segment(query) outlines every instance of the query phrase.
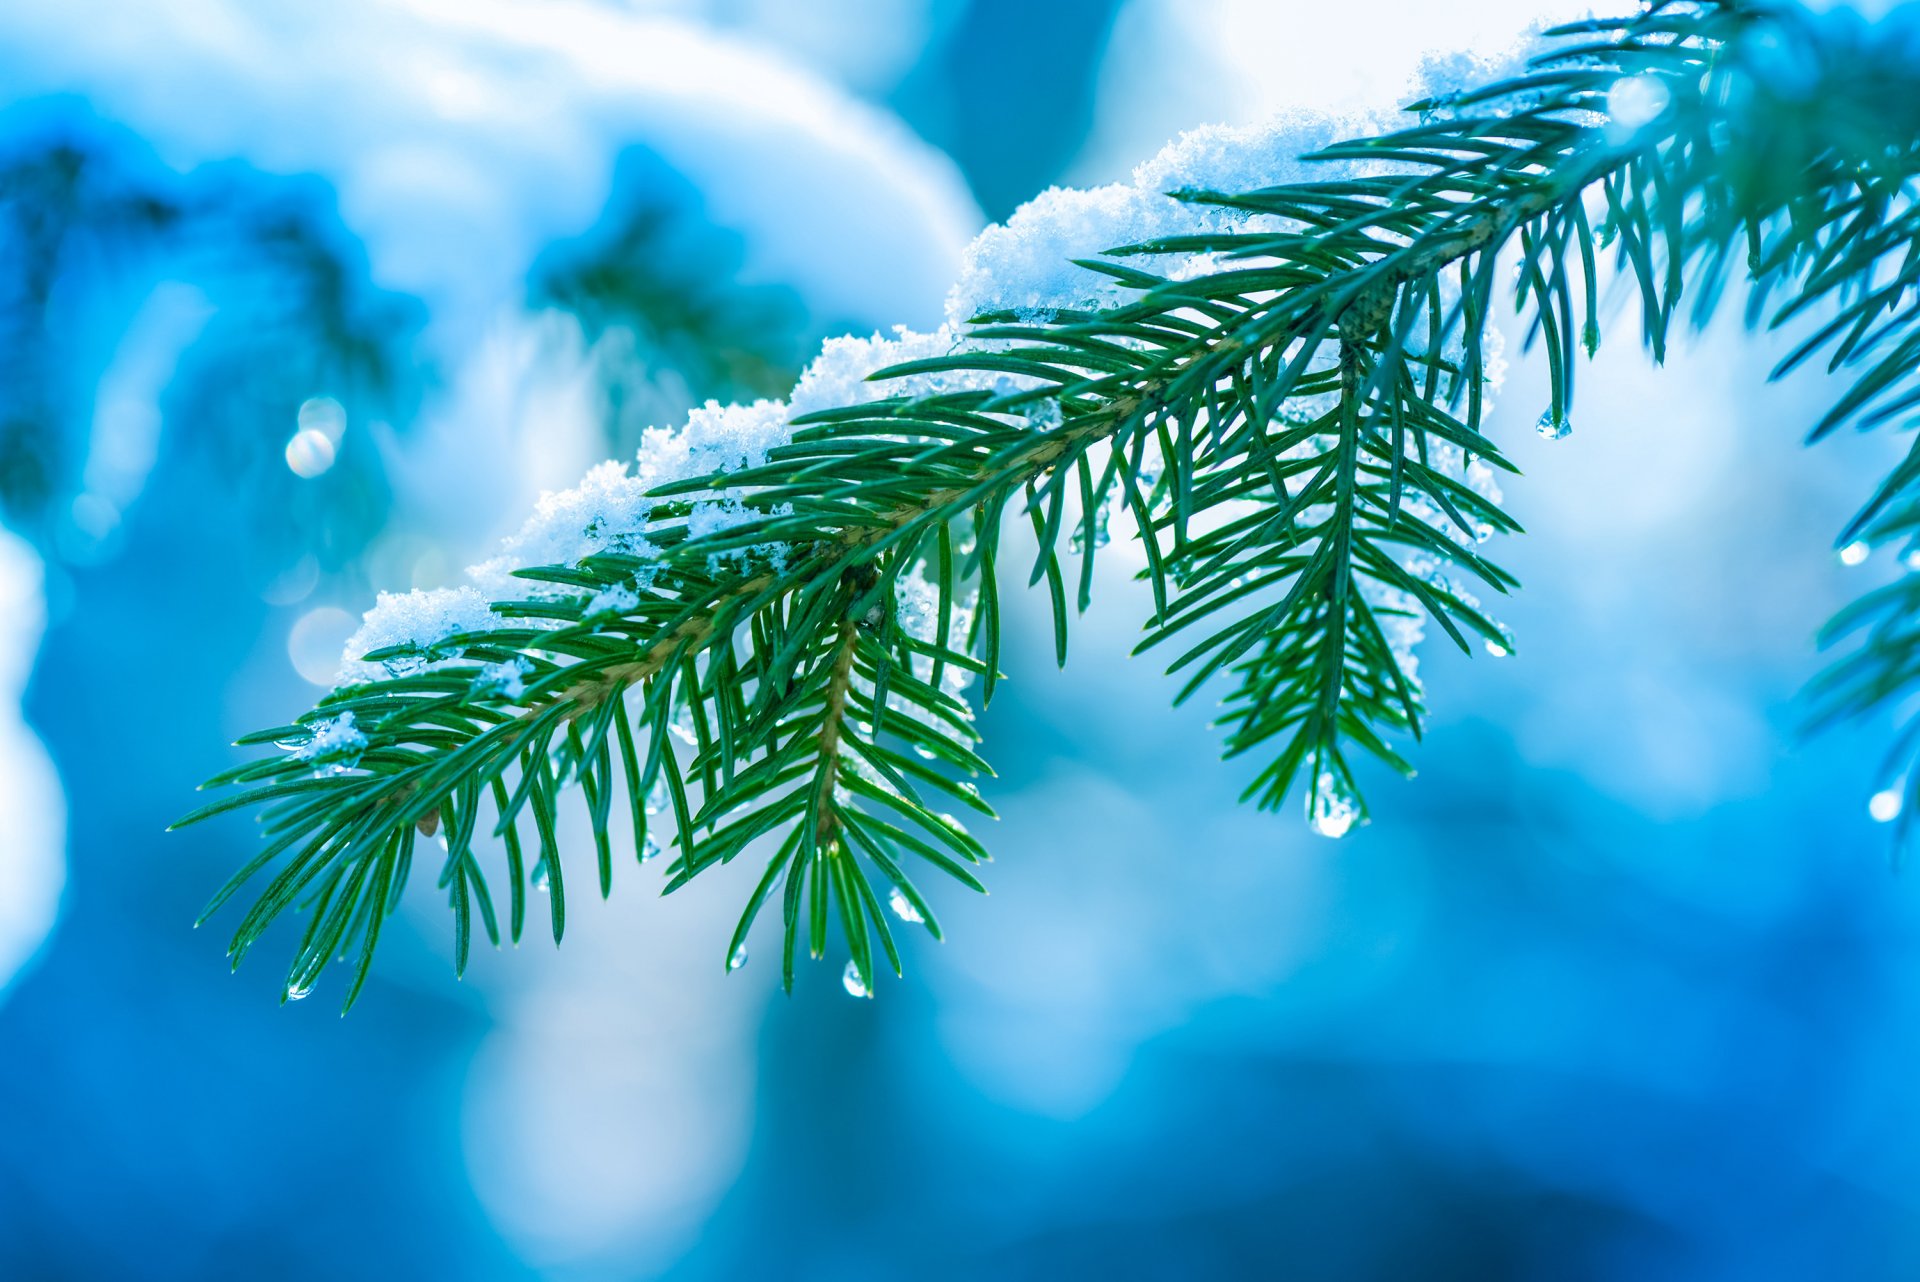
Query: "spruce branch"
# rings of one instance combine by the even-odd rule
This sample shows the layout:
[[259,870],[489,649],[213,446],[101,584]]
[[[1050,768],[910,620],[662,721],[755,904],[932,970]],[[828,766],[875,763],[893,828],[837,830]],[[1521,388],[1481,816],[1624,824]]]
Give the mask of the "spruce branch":
[[[330,958],[353,956],[352,1003],[423,838],[437,838],[463,968],[476,907],[489,938],[500,936],[478,845],[484,811],[505,852],[509,937],[520,938],[529,884],[545,886],[556,941],[565,929],[559,798],[578,784],[603,894],[611,893],[616,795],[641,863],[666,846],[668,892],[764,843],[773,847],[727,949],[737,969],[758,914],[780,892],[783,984],[792,986],[800,937],[815,958],[843,940],[849,992],[872,994],[880,957],[899,974],[898,923],[939,927],[916,873],[934,870],[976,890],[985,850],[948,809],[991,814],[970,780],[986,773],[962,687],[977,674],[989,699],[998,677],[1009,520],[1024,515],[1063,664],[1075,610],[1087,608],[1110,507],[1130,516],[1152,598],[1140,649],[1173,647],[1180,699],[1221,687],[1227,755],[1267,754],[1246,795],[1271,809],[1300,798],[1315,829],[1336,837],[1366,817],[1354,754],[1412,773],[1399,740],[1419,737],[1425,706],[1412,649],[1429,621],[1461,648],[1514,646],[1470,592],[1518,586],[1480,547],[1519,528],[1501,509],[1494,474],[1513,469],[1483,433],[1503,263],[1515,263],[1511,302],[1550,370],[1543,434],[1568,431],[1577,356],[1600,342],[1599,298],[1609,278],[1630,283],[1651,354],[1662,360],[1684,295],[1694,324],[1708,321],[1744,249],[1750,323],[1818,322],[1779,374],[1826,350],[1830,369],[1864,368],[1813,434],[1903,419],[1918,405],[1914,180],[1920,120],[1875,110],[1865,94],[1906,65],[1902,50],[1784,7],[1709,0],[1566,26],[1522,73],[1413,104],[1414,123],[1273,158],[1269,183],[1185,182],[1142,234],[1103,253],[1070,255],[1074,283],[975,308],[952,334],[828,347],[787,406],[711,407],[642,450],[639,476],[601,471],[549,504],[475,589],[381,603],[341,686],[295,723],[243,739],[283,749],[213,781],[240,786],[190,817],[260,808],[268,845],[209,906],[277,867],[232,939],[234,964],[287,908],[309,916],[285,989],[302,996]],[[1816,686],[1835,716],[1904,699],[1920,666],[1920,588],[1902,582],[1836,620],[1868,641]],[[1889,476],[1847,532],[1849,540],[1920,540],[1920,451]],[[1778,68],[1783,47],[1813,67]],[[539,846],[529,871],[522,819]]]

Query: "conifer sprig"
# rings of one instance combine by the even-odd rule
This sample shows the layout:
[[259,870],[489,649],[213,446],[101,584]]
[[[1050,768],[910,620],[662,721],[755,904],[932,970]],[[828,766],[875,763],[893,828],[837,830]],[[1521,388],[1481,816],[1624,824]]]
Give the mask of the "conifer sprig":
[[[631,529],[590,522],[587,554],[513,568],[520,592],[495,599],[486,621],[363,655],[359,675],[295,723],[243,739],[283,749],[214,780],[239,787],[191,817],[263,809],[267,846],[207,910],[273,870],[229,949],[234,963],[288,907],[307,915],[286,990],[303,996],[330,958],[352,958],[351,1005],[422,840],[433,839],[464,968],[475,914],[496,943],[501,917],[482,864],[505,872],[507,935],[520,937],[532,885],[544,888],[555,939],[565,924],[560,798],[577,784],[603,896],[611,891],[618,826],[641,862],[668,847],[667,891],[750,850],[771,849],[726,955],[737,968],[756,919],[777,896],[788,987],[801,939],[816,958],[842,941],[849,992],[871,994],[881,966],[901,972],[900,925],[939,930],[922,878],[935,871],[975,889],[985,850],[949,811],[990,812],[970,780],[986,773],[961,687],[977,674],[989,699],[999,674],[1003,592],[1021,576],[1046,593],[1063,664],[1074,612],[1087,606],[1110,509],[1126,513],[1152,595],[1144,639],[1182,679],[1177,696],[1221,690],[1227,754],[1262,754],[1248,797],[1272,809],[1298,796],[1316,830],[1336,836],[1367,817],[1355,762],[1369,756],[1404,772],[1425,711],[1411,648],[1428,620],[1462,648],[1514,646],[1472,594],[1517,586],[1481,549],[1491,536],[1516,531],[1491,480],[1511,467],[1481,431],[1496,316],[1510,300],[1550,370],[1543,434],[1568,430],[1577,358],[1598,346],[1604,285],[1626,281],[1656,360],[1680,319],[1703,324],[1743,263],[1749,321],[1811,327],[1780,373],[1818,355],[1861,372],[1814,433],[1902,420],[1914,409],[1917,107],[1886,108],[1873,94],[1914,69],[1898,41],[1780,7],[1723,1],[1651,4],[1629,18],[1564,26],[1522,74],[1413,105],[1410,124],[1321,149],[1313,180],[1175,194],[1214,217],[1076,263],[1106,285],[1105,305],[1007,309],[977,315],[952,345],[875,373],[884,395],[777,417],[777,430],[655,477]],[[1852,714],[1905,696],[1920,665],[1920,591],[1909,580],[1868,598],[1836,624],[1866,627],[1869,642],[1820,683],[1831,712]],[[1845,538],[1913,541],[1920,530],[1920,452],[1877,491]]]

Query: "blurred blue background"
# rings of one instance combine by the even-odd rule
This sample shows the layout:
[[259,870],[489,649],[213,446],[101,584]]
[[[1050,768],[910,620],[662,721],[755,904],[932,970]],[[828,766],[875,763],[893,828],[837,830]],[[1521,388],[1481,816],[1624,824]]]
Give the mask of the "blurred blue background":
[[638,873],[574,914],[565,946],[486,955],[456,984],[445,907],[424,887],[386,933],[370,990],[345,1022],[331,997],[280,1008],[272,945],[230,977],[222,927],[188,925],[255,840],[240,820],[163,837],[235,736],[306,707],[374,590],[446,584],[553,489],[704,399],[782,395],[822,335],[935,322],[967,239],[1047,184],[1118,179],[1181,129],[1288,107],[1390,103],[1426,50],[1499,46],[1564,3],[1214,0],[336,1],[329,5],[67,0],[0,6],[0,1148],[0,1276],[23,1279],[1284,1277],[1310,1279],[1912,1278],[1920,1267],[1920,908],[1866,812],[1888,727],[1800,735],[1817,625],[1888,567],[1841,567],[1829,541],[1897,447],[1872,437],[1798,447],[1832,387],[1816,376],[1763,386],[1776,347],[1720,327],[1652,370],[1624,317],[1582,384],[1574,435],[1535,439],[1545,371],[1517,359],[1492,430],[1527,472],[1506,488],[1529,536],[1499,550],[1529,588],[1501,610],[1521,640],[1510,659],[1424,651],[1434,715],[1413,782],[1375,781],[1375,822],[1337,844],[1234,803],[1253,766],[1220,765],[1202,706],[1175,711],[1151,661],[1127,661],[1143,603],[1114,556],[1066,673],[1053,671],[1044,601],[1019,599],[1009,682],[982,721],[994,761],[991,899],[942,898],[951,943],[911,948],[908,979],[856,1003],[822,965],[787,1000],[764,961],[726,977],[720,957],[751,869],[729,869],[667,902]]

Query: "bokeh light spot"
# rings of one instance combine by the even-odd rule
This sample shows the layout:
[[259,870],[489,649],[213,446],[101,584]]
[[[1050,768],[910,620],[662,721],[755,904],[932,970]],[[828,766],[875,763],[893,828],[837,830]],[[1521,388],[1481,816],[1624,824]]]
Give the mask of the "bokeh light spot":
[[323,606],[305,613],[294,625],[289,634],[288,653],[292,664],[304,679],[316,685],[331,687],[339,670],[341,657],[347,641],[359,627],[359,620],[347,611],[336,606]]
[[334,442],[323,432],[316,429],[302,429],[289,440],[285,450],[286,464],[296,475],[310,479],[324,474],[334,463],[336,454]]

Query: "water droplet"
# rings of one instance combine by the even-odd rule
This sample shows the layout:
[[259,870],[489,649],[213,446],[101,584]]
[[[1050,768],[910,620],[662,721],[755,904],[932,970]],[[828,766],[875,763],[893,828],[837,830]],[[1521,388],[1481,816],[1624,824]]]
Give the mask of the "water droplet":
[[937,755],[934,751],[923,746],[915,745],[914,750],[917,755],[924,759],[929,760],[935,759]]
[[1840,549],[1838,555],[1839,559],[1844,566],[1853,567],[1861,565],[1869,558],[1871,551],[1870,545],[1864,541],[1856,540]]
[[549,889],[550,877],[550,871],[547,859],[543,856],[535,865],[530,876],[530,882],[534,889],[545,892]]
[[1476,543],[1483,543],[1489,540],[1496,531],[1490,523],[1480,522],[1473,527],[1473,536]]
[[1491,657],[1498,658],[1506,657],[1511,653],[1507,647],[1497,642],[1489,640],[1485,642],[1485,650]]
[[336,450],[334,442],[322,432],[312,429],[302,429],[288,441],[284,452],[287,466],[298,476],[308,479],[316,478],[329,470],[335,462]]
[[638,863],[645,864],[660,856],[663,852],[661,845],[650,833],[645,839],[638,857]]
[[898,886],[891,890],[889,898],[889,905],[894,914],[904,922],[915,924],[923,923],[926,918]]
[[312,980],[289,984],[285,991],[285,998],[289,1001],[300,1001],[308,997],[312,991]]
[[1663,78],[1653,73],[1642,73],[1620,78],[1610,86],[1607,97],[1607,112],[1614,125],[1629,131],[1636,130],[1650,123],[1666,111],[1671,102],[1671,92]]
[[843,986],[850,995],[856,997],[868,997],[872,995],[855,962],[849,961],[843,973]]
[[727,961],[726,969],[730,973],[739,969],[747,963],[749,954],[746,944],[743,942],[734,948]]
[[1349,831],[1358,819],[1358,808],[1351,796],[1345,792],[1331,773],[1323,773],[1316,784],[1310,826],[1316,834],[1335,839],[1342,837]]
[[1868,805],[1869,814],[1874,821],[1882,823],[1892,822],[1903,810],[1903,796],[1898,789],[1890,788],[1876,793],[1870,799]]
[[1322,807],[1317,809],[1310,823],[1311,829],[1319,835],[1334,839],[1342,838],[1351,828],[1353,821],[1351,814],[1342,809]]
[[1920,547],[1906,553],[1903,559],[1904,566],[1910,570],[1920,570]]
[[1572,428],[1569,418],[1564,415],[1559,415],[1550,409],[1542,413],[1536,424],[1536,432],[1545,440],[1560,440],[1570,435]]
[[645,803],[646,814],[653,815],[661,813],[670,803],[664,783],[657,778],[649,793]]

